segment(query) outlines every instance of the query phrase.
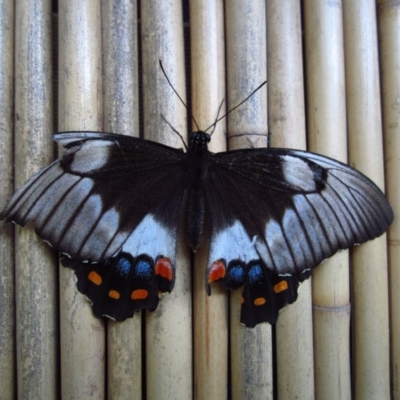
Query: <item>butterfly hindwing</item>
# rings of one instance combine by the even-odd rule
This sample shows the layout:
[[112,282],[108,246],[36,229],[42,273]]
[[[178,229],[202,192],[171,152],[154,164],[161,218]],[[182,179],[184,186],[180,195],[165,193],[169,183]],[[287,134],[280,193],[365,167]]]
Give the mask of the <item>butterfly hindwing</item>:
[[80,292],[84,294],[93,304],[93,311],[96,316],[106,316],[115,320],[120,321],[133,316],[134,312],[144,308],[154,311],[157,307],[160,295],[173,289],[175,278],[175,259],[176,231],[160,224],[150,213],[140,223],[124,243],[118,253],[113,256],[97,262],[88,261],[84,262],[72,259],[64,255],[61,262],[66,266],[74,269],[78,280],[77,285]]
[[305,270],[301,274],[287,275],[282,276],[271,273],[261,259],[255,259],[247,263],[240,259],[231,260],[228,264],[225,259],[220,259],[213,262],[208,271],[208,276],[207,289],[210,294],[210,283],[217,282],[223,285],[226,289],[235,290],[243,286],[241,302],[241,322],[248,327],[253,327],[262,322],[275,323],[282,308],[296,301],[298,294],[297,290],[300,282],[310,277],[311,270]]
[[370,180],[357,171],[341,163],[325,157],[305,152],[282,149],[250,149],[214,154],[209,185],[211,195],[208,205],[211,214],[212,238],[207,274],[207,289],[211,282],[222,282],[229,290],[244,285],[241,322],[250,327],[260,322],[275,322],[279,309],[297,299],[297,285],[309,276],[309,271],[339,250],[376,237],[384,232],[393,219],[393,213],[384,195]]
[[133,316],[134,312],[144,308],[153,311],[157,308],[160,294],[171,291],[174,283],[175,273],[171,259],[161,256],[154,259],[145,254],[133,257],[131,253],[120,251],[116,255],[98,263],[76,261],[65,256],[61,259],[64,265],[75,270],[78,290],[85,295],[92,302],[94,314],[99,317],[106,316],[117,321],[121,321]]
[[281,276],[273,274],[267,269],[261,260],[255,260],[247,265],[246,281],[243,288],[241,314],[240,319],[243,324],[248,327],[253,327],[262,322],[275,323],[278,317],[280,310],[297,299],[299,283],[310,276],[310,270],[306,270],[301,274]]

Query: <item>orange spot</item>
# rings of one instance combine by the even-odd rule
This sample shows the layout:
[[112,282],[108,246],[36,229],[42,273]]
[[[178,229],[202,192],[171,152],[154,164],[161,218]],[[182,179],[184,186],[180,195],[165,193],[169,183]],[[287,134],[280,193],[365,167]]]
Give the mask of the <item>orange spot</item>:
[[260,298],[256,298],[254,301],[254,305],[259,306],[264,305],[266,303],[266,299],[265,298],[259,297]]
[[91,271],[88,275],[88,279],[93,283],[98,286],[102,284],[102,279],[100,275],[96,272],[95,271]]
[[288,289],[288,285],[287,281],[283,280],[282,281],[274,285],[274,289],[275,293],[279,293],[283,291]]
[[242,304],[246,303],[245,302],[244,298],[242,297],[241,296],[240,303]]
[[172,281],[173,279],[173,268],[171,263],[169,259],[165,257],[161,257],[156,261],[155,268],[155,274],[167,279],[167,280]]
[[109,297],[114,299],[117,300],[120,298],[120,293],[114,290],[110,290],[108,294]]
[[147,298],[148,296],[148,291],[144,289],[139,289],[132,291],[131,295],[131,299],[134,300],[143,300]]
[[225,277],[226,272],[226,268],[224,262],[220,260],[213,262],[210,269],[208,279],[209,283],[218,281],[219,280]]

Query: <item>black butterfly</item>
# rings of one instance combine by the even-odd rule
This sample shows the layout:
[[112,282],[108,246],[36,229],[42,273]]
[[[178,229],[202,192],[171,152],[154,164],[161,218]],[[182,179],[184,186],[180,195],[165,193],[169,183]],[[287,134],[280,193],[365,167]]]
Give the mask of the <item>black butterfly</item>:
[[122,135],[88,132],[71,132],[54,135],[55,140],[63,145],[63,156],[35,175],[16,192],[0,216],[22,225],[32,222],[38,235],[63,254],[63,265],[73,268],[78,278],[78,289],[92,301],[95,315],[121,320],[131,317],[135,311],[144,308],[155,311],[161,293],[172,291],[175,278],[174,264],[179,222],[185,216],[185,231],[189,245],[194,252],[203,244],[205,228],[211,233],[209,259],[206,272],[206,289],[210,294],[210,282],[221,282],[228,290],[243,287],[241,322],[250,328],[261,322],[275,323],[280,309],[296,300],[298,284],[310,276],[311,269],[339,250],[375,238],[383,233],[393,220],[393,212],[385,197],[375,184],[359,172],[346,165],[323,156],[303,151],[271,148],[237,150],[213,154],[207,149],[210,134],[200,131],[191,134],[187,152],[149,141]]

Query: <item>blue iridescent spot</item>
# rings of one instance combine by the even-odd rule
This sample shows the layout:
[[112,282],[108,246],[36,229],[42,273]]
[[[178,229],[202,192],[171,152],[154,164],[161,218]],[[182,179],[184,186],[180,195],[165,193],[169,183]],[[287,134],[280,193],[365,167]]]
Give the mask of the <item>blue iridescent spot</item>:
[[127,259],[122,257],[117,261],[117,265],[116,266],[121,275],[126,276],[128,275],[130,271],[132,266],[130,261]]
[[151,278],[152,272],[151,263],[146,260],[139,260],[137,263],[135,268],[136,274],[138,277],[147,279],[150,278]]
[[248,272],[249,282],[251,284],[253,284],[260,283],[263,277],[263,272],[261,266],[262,265],[256,264],[251,267]]
[[243,284],[244,280],[244,271],[241,265],[237,265],[230,268],[229,269],[228,274],[228,278],[231,283],[232,284],[239,287]]

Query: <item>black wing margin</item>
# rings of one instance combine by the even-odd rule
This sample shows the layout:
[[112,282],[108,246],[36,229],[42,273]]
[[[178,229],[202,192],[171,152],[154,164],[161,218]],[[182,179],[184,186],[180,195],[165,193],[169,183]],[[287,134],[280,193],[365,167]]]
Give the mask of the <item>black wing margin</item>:
[[[248,326],[254,326],[260,322],[275,322],[280,309],[296,300],[298,284],[309,276],[308,271],[338,251],[380,236],[393,221],[393,212],[383,193],[372,181],[356,170],[342,163],[320,155],[302,151],[283,149],[246,149],[213,155],[213,164],[207,190],[210,194],[209,207],[211,214],[212,234],[207,278],[208,282],[219,281],[229,289],[244,285],[241,321]],[[285,291],[292,294],[283,297]]]

